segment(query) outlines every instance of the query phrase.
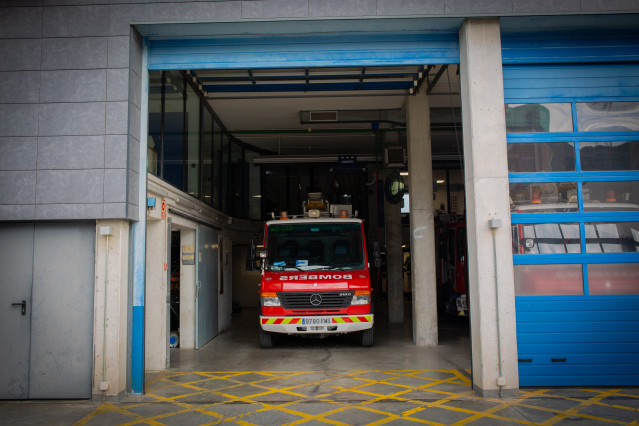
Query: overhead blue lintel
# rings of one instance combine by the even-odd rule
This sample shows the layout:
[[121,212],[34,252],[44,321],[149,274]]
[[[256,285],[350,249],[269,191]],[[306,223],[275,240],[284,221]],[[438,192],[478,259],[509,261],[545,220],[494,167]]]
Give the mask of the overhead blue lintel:
[[253,69],[276,68],[360,66],[448,64],[459,63],[458,37],[456,32],[426,32],[396,33],[318,34],[301,36],[297,35],[229,37],[198,39],[150,40],[149,70],[184,69]]

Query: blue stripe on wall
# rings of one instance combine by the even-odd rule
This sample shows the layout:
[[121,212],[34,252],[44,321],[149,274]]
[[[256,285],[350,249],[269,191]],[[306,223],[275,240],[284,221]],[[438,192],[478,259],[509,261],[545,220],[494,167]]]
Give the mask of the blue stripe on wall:
[[134,305],[132,308],[132,381],[132,392],[135,394],[141,394],[144,390],[144,314],[145,310],[144,306],[138,306]]

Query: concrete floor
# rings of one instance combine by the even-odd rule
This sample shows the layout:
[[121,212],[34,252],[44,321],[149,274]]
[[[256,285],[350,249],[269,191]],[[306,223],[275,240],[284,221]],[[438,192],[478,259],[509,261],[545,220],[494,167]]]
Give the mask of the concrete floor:
[[256,425],[394,425],[417,424],[446,425],[575,425],[639,425],[639,388],[558,389],[522,389],[518,397],[506,400],[479,398],[472,391],[470,377],[470,351],[467,320],[463,319],[442,319],[439,326],[440,346],[419,349],[413,345],[409,321],[400,325],[376,324],[376,341],[373,347],[363,349],[351,335],[317,340],[286,337],[277,340],[274,349],[263,350],[259,348],[256,310],[246,310],[234,315],[232,328],[224,332],[200,350],[172,349],[171,368],[167,371],[147,374],[145,395],[130,396],[119,402],[83,401],[0,401],[0,424],[23,425],[97,425],[136,424],[189,426],[205,424]]
[[232,327],[197,351],[176,349],[171,350],[171,370],[182,371],[209,371],[252,370],[256,371],[307,370],[391,370],[414,369],[455,369],[463,371],[470,369],[470,342],[467,318],[449,318],[440,320],[439,331],[440,345],[429,348],[418,348],[413,344],[410,318],[403,324],[389,325],[378,314],[376,318],[374,346],[366,348],[360,347],[355,335],[346,335],[315,339],[292,336],[276,336],[274,348],[265,350],[259,348],[258,331],[258,313],[256,309],[243,309],[241,313],[234,315]]

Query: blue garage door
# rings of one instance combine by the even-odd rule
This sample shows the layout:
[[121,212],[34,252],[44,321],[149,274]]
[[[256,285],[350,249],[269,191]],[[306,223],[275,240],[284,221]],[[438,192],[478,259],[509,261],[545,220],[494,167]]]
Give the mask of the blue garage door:
[[504,65],[509,172],[517,318],[517,331],[520,385],[532,386],[639,385],[639,67],[636,63],[582,64]]

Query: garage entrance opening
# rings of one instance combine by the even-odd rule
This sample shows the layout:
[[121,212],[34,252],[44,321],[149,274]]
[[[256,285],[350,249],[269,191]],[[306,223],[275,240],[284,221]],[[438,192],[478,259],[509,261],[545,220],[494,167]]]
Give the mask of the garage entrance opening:
[[[214,280],[220,293],[225,286],[223,276],[231,277],[231,309],[223,309],[219,300],[219,331],[235,330],[237,320],[253,313],[257,322],[259,272],[246,270],[249,243],[262,244],[262,222],[285,212],[290,215],[301,214],[310,194],[319,194],[332,205],[348,206],[349,213],[363,219],[369,254],[377,246],[384,262],[372,269],[376,321],[379,331],[375,343],[402,328],[401,334],[411,334],[412,302],[411,265],[415,257],[411,250],[410,223],[410,195],[419,196],[421,185],[432,186],[438,246],[428,256],[436,257],[441,342],[468,342],[468,310],[459,310],[459,301],[467,296],[464,256],[465,232],[450,240],[451,224],[464,225],[464,185],[462,157],[460,95],[457,64],[420,66],[370,66],[323,68],[318,67],[270,69],[151,71],[149,97],[149,173],[229,218],[219,232],[232,236],[233,253],[229,258],[225,249],[214,260],[219,270]],[[409,183],[406,100],[415,93],[427,93],[429,100],[433,180],[412,188]],[[402,177],[406,192],[396,200],[390,200],[385,188],[390,175]],[[179,305],[183,319],[191,301],[175,300],[170,311]],[[398,303],[405,308],[399,319],[388,316]],[[233,231],[233,222],[240,220],[248,225],[241,232]],[[221,264],[231,258],[232,274],[226,274]],[[298,339],[283,338],[283,344],[290,345]],[[177,205],[168,212],[178,214],[181,206]],[[398,250],[399,257],[389,256],[389,251]],[[179,323],[180,334],[189,324]],[[395,249],[388,246],[390,240],[398,244]],[[400,233],[389,234],[390,225]],[[201,250],[195,249],[194,257],[199,258]],[[169,332],[175,332],[173,320]],[[180,221],[188,216],[181,212]],[[200,292],[197,280],[193,285]],[[338,344],[327,341],[318,344]]]

